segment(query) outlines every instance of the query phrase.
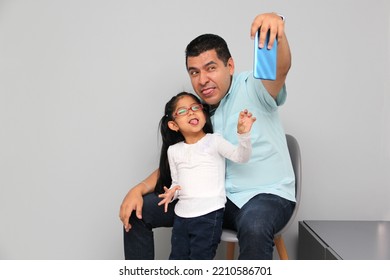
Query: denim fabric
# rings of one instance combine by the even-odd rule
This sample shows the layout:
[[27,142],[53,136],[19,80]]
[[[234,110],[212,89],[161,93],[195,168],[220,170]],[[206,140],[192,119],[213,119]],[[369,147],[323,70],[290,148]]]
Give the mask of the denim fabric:
[[[259,194],[251,199],[240,209],[228,199],[225,209],[223,227],[235,230],[237,230],[240,250],[239,259],[272,259],[274,242],[273,241],[274,235],[289,221],[296,203],[271,194]],[[148,259],[154,259],[154,247],[153,228],[164,227],[172,227],[174,214],[173,209],[175,203],[171,203],[168,209],[168,213],[164,213],[163,208],[157,205],[160,200],[155,194],[149,194],[144,197],[143,214],[143,219],[140,220],[133,214],[130,219],[130,223],[132,227],[129,232],[124,232],[124,243],[125,259],[133,259],[137,260]]]
[[138,219],[133,212],[129,220],[132,227],[129,232],[124,231],[124,254],[126,260],[154,260],[154,238],[152,229],[162,227],[173,227],[174,208],[176,201],[170,203],[167,214],[164,211],[164,206],[158,206],[158,204],[161,200],[155,193],[151,193],[144,196],[144,200],[142,216],[142,220]]
[[285,224],[289,221],[296,203],[272,194],[258,194],[250,200],[240,209],[229,200],[226,205],[225,212],[224,223],[223,227],[226,228],[236,230],[239,243],[239,259],[246,260],[271,260],[273,256],[274,239],[274,235],[283,228]]
[[171,239],[172,249],[169,259],[182,260],[212,260],[215,256],[222,232],[222,225],[224,208],[217,210],[199,217],[187,218],[183,218],[175,215]]

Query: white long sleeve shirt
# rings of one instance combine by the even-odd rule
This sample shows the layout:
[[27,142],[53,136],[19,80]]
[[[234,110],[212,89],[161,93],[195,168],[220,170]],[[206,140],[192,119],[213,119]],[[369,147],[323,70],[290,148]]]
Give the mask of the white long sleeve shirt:
[[183,141],[169,147],[168,152],[168,158],[170,166],[172,181],[171,187],[178,185],[181,187],[176,196],[179,200],[175,207],[175,212],[178,216],[186,218],[201,216],[224,207],[226,202],[225,183],[225,158],[235,162],[244,163],[250,159],[252,146],[251,145],[250,133],[238,134],[238,147],[225,140],[220,134],[207,134],[195,144],[187,144]]

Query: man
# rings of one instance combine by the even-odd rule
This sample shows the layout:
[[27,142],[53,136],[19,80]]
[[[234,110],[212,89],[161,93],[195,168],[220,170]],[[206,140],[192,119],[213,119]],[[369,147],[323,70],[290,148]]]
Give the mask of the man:
[[[246,107],[257,119],[252,129],[252,157],[247,164],[236,164],[227,160],[225,183],[227,194],[223,227],[236,230],[240,249],[239,259],[272,259],[274,235],[287,223],[295,206],[295,180],[284,133],[277,111],[278,106],[283,104],[286,98],[285,80],[291,64],[291,55],[287,39],[284,33],[284,22],[281,16],[274,13],[267,13],[256,16],[252,24],[250,34],[252,38],[260,27],[259,47],[272,48],[274,40],[278,39],[277,62],[277,77],[275,81],[254,79],[251,71],[234,75],[234,63],[225,41],[217,35],[205,34],[195,38],[186,48],[186,64],[193,88],[202,100],[210,105],[213,110],[212,120],[215,132],[222,134],[229,141],[236,145],[236,122],[239,112]],[[157,179],[158,169],[147,178],[128,192],[121,205],[120,218],[124,225],[124,246],[126,259],[154,259],[153,228],[173,226],[173,204],[167,214],[157,206],[159,199],[153,192]],[[266,35],[270,31],[269,46],[264,46]]]

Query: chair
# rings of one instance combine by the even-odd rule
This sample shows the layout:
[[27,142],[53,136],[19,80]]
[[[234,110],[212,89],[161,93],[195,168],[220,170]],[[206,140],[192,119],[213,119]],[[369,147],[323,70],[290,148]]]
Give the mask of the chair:
[[[295,177],[295,186],[296,204],[294,210],[290,219],[287,223],[279,232],[275,234],[274,241],[276,247],[281,260],[288,260],[288,256],[287,252],[282,235],[290,226],[293,222],[297,213],[299,207],[301,194],[301,156],[300,149],[299,145],[297,141],[292,135],[286,134],[286,138],[289,151],[294,171]],[[231,261],[234,257],[235,245],[238,241],[235,231],[224,229],[220,240],[227,242],[227,247],[226,258]]]

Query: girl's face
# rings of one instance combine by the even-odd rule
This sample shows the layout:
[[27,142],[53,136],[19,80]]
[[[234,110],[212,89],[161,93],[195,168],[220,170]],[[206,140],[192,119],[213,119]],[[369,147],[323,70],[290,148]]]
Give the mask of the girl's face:
[[174,112],[174,120],[169,122],[168,125],[171,130],[180,131],[184,137],[187,143],[193,143],[197,141],[205,135],[203,128],[206,122],[206,118],[205,114],[202,109],[202,105],[200,104],[190,96],[182,96],[177,102]]

